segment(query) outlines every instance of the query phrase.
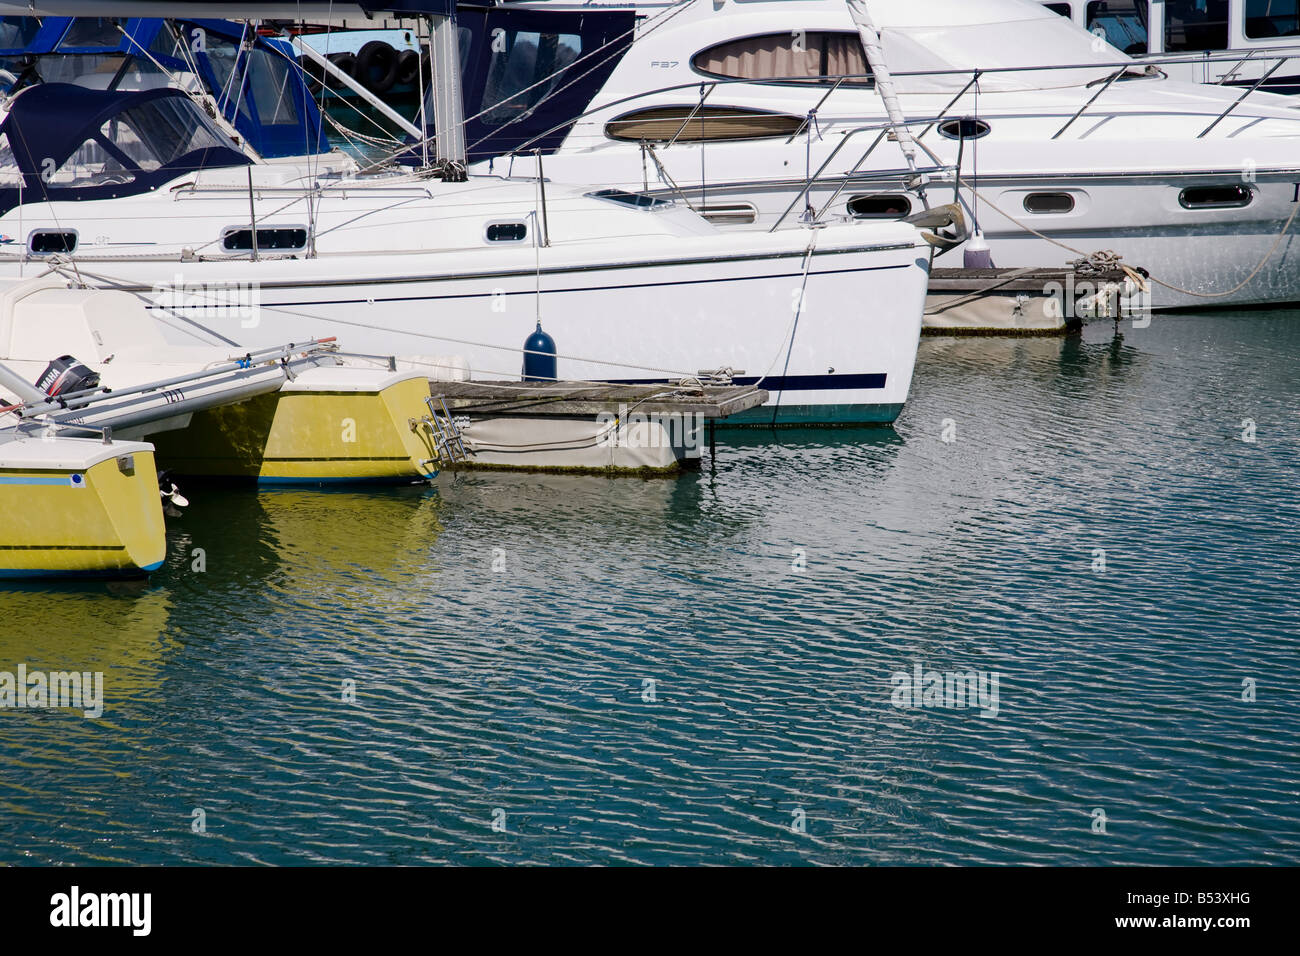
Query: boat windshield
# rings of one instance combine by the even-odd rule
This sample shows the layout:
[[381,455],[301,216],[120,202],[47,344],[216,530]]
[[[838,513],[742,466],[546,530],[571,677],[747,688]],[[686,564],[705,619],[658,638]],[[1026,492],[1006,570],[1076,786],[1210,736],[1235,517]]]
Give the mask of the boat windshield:
[[94,91],[62,84],[40,84],[19,94],[10,102],[10,111],[0,130],[0,207],[7,209],[16,202],[120,196],[155,189],[179,175],[201,169],[245,165],[249,160],[213,124],[197,104],[179,91],[161,90],[124,93]]

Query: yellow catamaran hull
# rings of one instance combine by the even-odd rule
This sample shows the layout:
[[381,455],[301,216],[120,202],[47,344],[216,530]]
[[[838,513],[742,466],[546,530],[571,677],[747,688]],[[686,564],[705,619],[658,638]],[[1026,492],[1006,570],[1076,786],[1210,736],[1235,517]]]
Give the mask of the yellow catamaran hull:
[[355,482],[407,482],[435,477],[437,467],[428,429],[411,423],[427,415],[428,380],[423,375],[392,373],[378,379],[372,369],[314,369],[275,393],[197,414],[186,429],[152,436],[163,466],[179,475],[251,479],[265,485],[313,485]]
[[160,568],[166,553],[165,533],[152,446],[143,443],[115,442],[107,445],[98,440],[57,437],[47,441],[36,437],[0,443],[0,578],[60,577],[139,577]]

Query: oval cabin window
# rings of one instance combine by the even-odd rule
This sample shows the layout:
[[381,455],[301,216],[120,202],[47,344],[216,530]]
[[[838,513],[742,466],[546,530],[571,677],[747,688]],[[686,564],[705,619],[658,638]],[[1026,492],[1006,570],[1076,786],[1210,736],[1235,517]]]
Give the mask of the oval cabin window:
[[832,81],[843,77],[843,85],[871,86],[872,79],[859,36],[852,32],[810,31],[796,29],[788,31],[734,40],[716,45],[698,53],[692,58],[692,66],[697,72],[713,77],[761,81]]
[[788,137],[802,128],[804,121],[802,117],[737,107],[682,105],[642,109],[624,115],[607,123],[606,134],[612,139],[625,141],[676,142],[720,141]]
[[1240,208],[1250,204],[1253,199],[1251,189],[1242,185],[1227,185],[1225,186],[1207,186],[1189,187],[1182,190],[1179,196],[1179,202],[1185,209],[1203,209]]
[[900,219],[910,215],[912,208],[911,200],[906,196],[894,194],[879,194],[853,197],[847,204],[847,210],[854,218],[865,219]]
[[1024,197],[1023,206],[1026,211],[1035,214],[1063,214],[1071,212],[1075,207],[1075,200],[1073,196],[1067,193],[1034,193]]

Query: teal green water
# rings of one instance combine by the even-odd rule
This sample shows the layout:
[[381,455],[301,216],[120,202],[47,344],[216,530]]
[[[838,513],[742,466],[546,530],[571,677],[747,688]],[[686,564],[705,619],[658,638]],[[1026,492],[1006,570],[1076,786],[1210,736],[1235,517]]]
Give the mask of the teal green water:
[[[170,560],[148,587],[30,587],[0,591],[0,668],[103,670],[107,705],[98,721],[65,711],[0,710],[0,863],[892,863],[1239,864],[1300,862],[1300,589],[1300,314],[1165,316],[1116,340],[1105,325],[1068,340],[925,340],[910,403],[894,430],[722,434],[716,469],[667,480],[444,475],[436,489],[328,494],[191,489],[192,507],[170,526]],[[997,708],[896,707],[893,675],[932,670],[998,674]]]

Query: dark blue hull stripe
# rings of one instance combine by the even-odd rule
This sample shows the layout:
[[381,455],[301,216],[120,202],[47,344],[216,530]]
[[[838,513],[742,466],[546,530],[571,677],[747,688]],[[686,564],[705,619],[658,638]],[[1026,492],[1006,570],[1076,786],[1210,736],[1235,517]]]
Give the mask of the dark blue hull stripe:
[[[866,390],[876,390],[885,388],[887,373],[861,373],[863,374],[775,375],[761,379],[761,387],[771,392],[779,391]],[[662,384],[662,379],[637,378],[633,379],[606,379],[614,384]],[[760,384],[759,376],[740,376],[733,379],[735,385],[749,385]]]

